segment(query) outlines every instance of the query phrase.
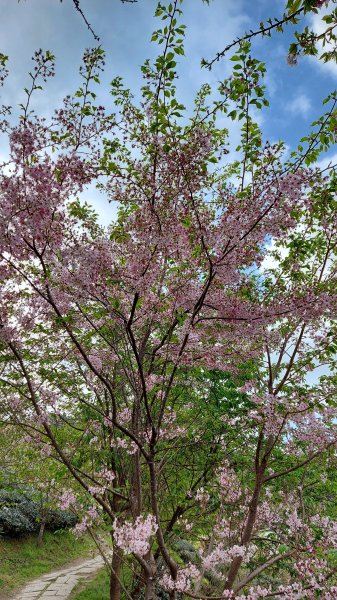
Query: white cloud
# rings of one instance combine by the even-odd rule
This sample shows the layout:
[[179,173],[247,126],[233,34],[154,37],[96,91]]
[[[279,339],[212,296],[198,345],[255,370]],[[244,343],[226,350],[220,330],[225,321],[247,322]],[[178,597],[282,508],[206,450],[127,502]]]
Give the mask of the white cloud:
[[[321,10],[316,14],[312,14],[310,20],[310,25],[315,34],[321,35],[329,26],[322,20],[322,17],[330,12],[327,7]],[[317,57],[310,57],[312,62],[322,70],[331,74],[337,77],[337,63],[331,60],[325,64],[322,60],[318,60]],[[329,43],[324,46],[320,43],[318,44],[319,54],[320,56],[322,53],[333,49],[334,45]]]
[[337,164],[337,152],[333,154],[323,158],[319,160],[316,164],[316,165],[319,169],[324,170]]
[[304,93],[300,93],[295,97],[290,102],[286,104],[286,110],[291,112],[293,114],[303,117],[307,117],[311,110],[312,106],[310,98]]
[[[262,262],[259,270],[263,273],[271,269],[276,269],[280,263],[270,254],[276,250],[276,241],[273,239],[268,247],[268,249],[263,261]],[[279,248],[278,250],[280,254],[282,259],[286,257],[289,251],[285,248]]]
[[278,84],[277,77],[271,72],[267,71],[264,78],[264,83],[266,87],[267,92],[270,97],[275,97],[276,94],[278,90]]

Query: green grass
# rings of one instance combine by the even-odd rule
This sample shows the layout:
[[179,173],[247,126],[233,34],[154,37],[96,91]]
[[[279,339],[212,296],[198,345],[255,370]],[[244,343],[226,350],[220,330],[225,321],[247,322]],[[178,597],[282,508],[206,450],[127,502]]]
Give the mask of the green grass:
[[94,547],[92,540],[88,537],[83,537],[78,539],[69,531],[61,531],[53,533],[46,532],[44,538],[44,543],[39,549],[36,544],[36,536],[31,536],[20,539],[14,539],[0,538],[0,600],[8,600],[13,592],[27,582],[71,562],[73,560],[80,557],[86,557]]
[[[110,580],[108,571],[105,567],[98,571],[92,580],[79,582],[73,591],[69,599],[70,600],[109,600],[110,596]],[[121,579],[126,590],[130,590],[132,583],[132,572],[127,562],[123,567]],[[125,594],[122,590],[121,599],[126,600]]]
[[[76,592],[76,587],[71,596],[71,600],[109,600],[110,588],[109,575],[107,569],[103,567],[98,573],[90,582],[86,584],[80,583]],[[85,585],[84,589],[80,589],[84,586]]]

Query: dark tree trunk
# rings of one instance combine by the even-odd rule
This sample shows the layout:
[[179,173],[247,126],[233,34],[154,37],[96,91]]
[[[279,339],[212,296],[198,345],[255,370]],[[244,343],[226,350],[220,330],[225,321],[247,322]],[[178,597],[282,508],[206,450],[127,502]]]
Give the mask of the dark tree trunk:
[[145,600],[156,600],[156,597],[155,586],[153,578],[148,578],[146,582],[145,595]]
[[43,537],[45,529],[46,523],[46,515],[41,518],[41,520],[38,534],[37,541],[37,546],[40,547],[42,546],[43,542]]
[[113,556],[111,566],[112,570],[110,580],[110,600],[120,600],[121,590],[120,579],[121,573],[122,557],[122,553],[116,546],[113,552]]
[[149,569],[147,573],[144,573],[145,581],[145,600],[156,600],[157,598],[155,589],[156,569],[156,562],[153,555],[151,551],[149,551],[144,558],[146,560]]
[[43,543],[43,537],[46,525],[47,517],[47,510],[43,505],[43,499],[41,500],[40,517],[40,525],[37,540],[37,547],[41,547]]
[[[263,440],[263,431],[261,431],[256,451],[255,464],[255,471],[256,473],[254,491],[250,503],[249,510],[245,528],[242,535],[241,545],[247,545],[251,540],[254,527],[257,515],[258,507],[264,479],[264,475],[268,464],[269,457],[275,441],[274,436],[269,435],[262,460],[259,460],[262,442]],[[237,576],[243,560],[243,557],[238,556],[233,559],[228,572],[225,588],[231,590]]]

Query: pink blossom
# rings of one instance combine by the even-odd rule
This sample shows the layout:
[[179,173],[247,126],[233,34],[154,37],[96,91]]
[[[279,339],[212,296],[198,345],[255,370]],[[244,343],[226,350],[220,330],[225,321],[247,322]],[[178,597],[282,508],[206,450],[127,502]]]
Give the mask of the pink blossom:
[[71,505],[75,504],[76,500],[75,496],[73,493],[69,492],[65,492],[60,496],[59,501],[59,505],[63,510],[67,510]]
[[120,525],[116,519],[114,523],[114,535],[116,543],[119,547],[123,549],[125,553],[134,553],[143,556],[147,553],[150,547],[149,538],[156,533],[158,526],[153,515],[149,515],[145,518],[142,516],[137,517],[133,523],[126,522]]
[[89,354],[88,357],[89,362],[90,362],[95,369],[99,372],[102,370],[102,362],[101,358],[97,355],[93,354]]
[[198,568],[194,565],[191,564],[185,568],[179,570],[175,581],[168,574],[164,574],[161,578],[160,583],[165,590],[171,591],[175,591],[183,593],[190,590],[191,581],[201,575],[200,574]]
[[91,506],[86,512],[80,521],[75,525],[74,529],[74,533],[78,536],[83,535],[90,527],[97,526],[100,521],[100,516],[97,510],[96,506]]

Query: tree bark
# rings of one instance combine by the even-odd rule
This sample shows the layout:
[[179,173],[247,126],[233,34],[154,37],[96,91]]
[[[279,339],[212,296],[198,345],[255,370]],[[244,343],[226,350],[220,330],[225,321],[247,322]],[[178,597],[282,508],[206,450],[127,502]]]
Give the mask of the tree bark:
[[157,598],[155,587],[156,563],[153,555],[150,550],[144,558],[147,562],[149,566],[149,572],[145,574],[145,600],[156,600]]
[[154,582],[154,580],[151,576],[151,578],[148,578],[146,582],[145,593],[145,600],[156,600],[156,594]]
[[110,588],[110,600],[120,600],[121,590],[120,580],[122,561],[122,553],[118,547],[115,547],[113,553],[111,565]]
[[39,530],[37,540],[37,546],[40,547],[42,546],[43,541],[43,537],[45,529],[46,523],[46,514],[44,514],[41,518]]
[[[262,484],[262,480],[263,470],[262,473],[260,472],[257,477],[253,494],[250,506],[247,520],[241,543],[245,545],[250,542],[254,525],[256,518],[258,505],[261,492]],[[238,556],[233,559],[231,564],[227,575],[227,579],[225,589],[232,589],[235,580],[243,560],[242,556]]]
[[41,548],[43,541],[43,537],[46,525],[47,519],[47,509],[45,505],[44,507],[44,502],[43,497],[41,497],[40,518],[40,525],[37,540],[37,546]]

